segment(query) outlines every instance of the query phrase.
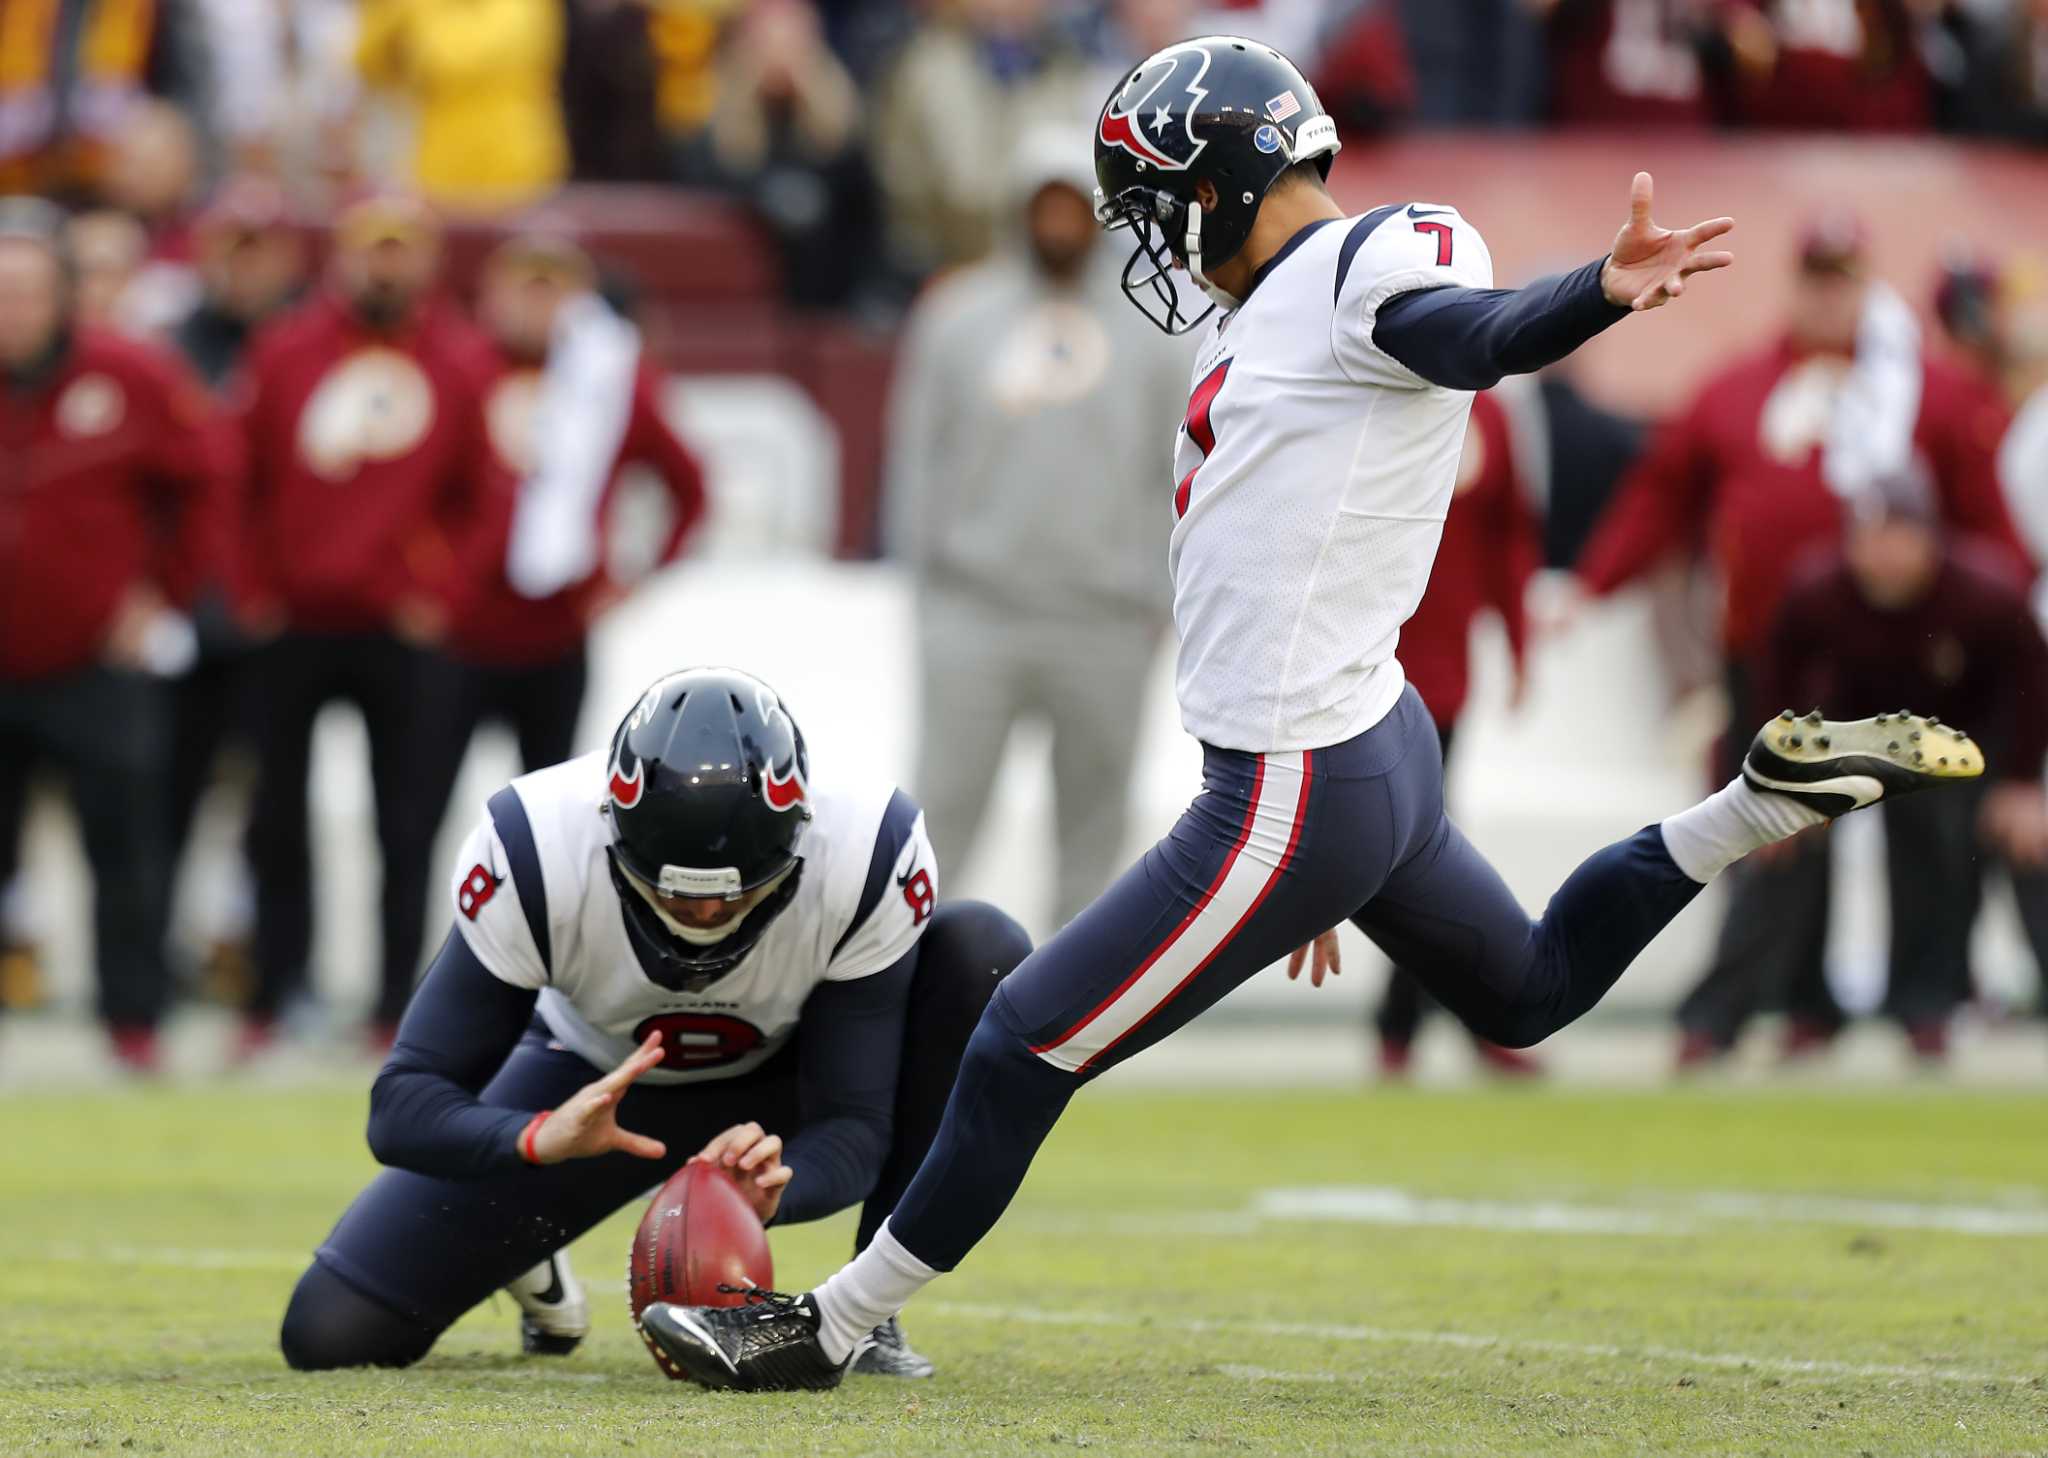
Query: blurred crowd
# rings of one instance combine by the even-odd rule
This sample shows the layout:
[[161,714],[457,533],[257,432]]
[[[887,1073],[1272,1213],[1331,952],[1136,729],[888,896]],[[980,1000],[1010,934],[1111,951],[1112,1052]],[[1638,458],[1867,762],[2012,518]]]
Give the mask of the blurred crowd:
[[[1410,0],[830,2],[775,0],[3,0],[0,37],[0,1006],[38,996],[37,929],[16,866],[29,787],[59,786],[75,806],[94,877],[99,1009],[120,1059],[144,1071],[180,984],[240,1008],[239,1057],[262,1051],[307,989],[315,901],[306,800],[313,721],[330,702],[354,704],[366,726],[382,872],[381,976],[366,1035],[388,1041],[422,958],[435,834],[472,731],[487,718],[510,725],[529,768],[571,752],[591,624],[629,589],[607,561],[604,524],[621,471],[643,467],[665,487],[668,562],[705,513],[703,474],[668,422],[631,291],[543,201],[568,181],[669,184],[738,202],[780,248],[788,306],[902,320],[887,431],[886,545],[915,581],[924,724],[915,783],[942,859],[969,855],[1014,724],[1051,728],[1060,920],[1091,900],[1120,865],[1139,700],[1169,627],[1157,508],[1176,423],[1202,429],[1184,343],[1160,336],[1123,300],[1074,136],[1130,59],[1205,26],[1260,36],[1302,58],[1352,133],[1412,124],[1934,128],[2035,139],[2048,119],[2048,5],[2031,0]],[[1516,664],[1574,616],[1533,624],[1524,603],[1539,569],[1565,574],[1583,600],[1645,586],[1669,629],[1672,696],[1711,680],[1727,709],[1721,778],[1763,716],[1822,703],[1837,717],[1929,710],[1978,734],[2000,778],[1891,811],[1889,1011],[1924,1058],[1942,1058],[1954,1013],[1974,996],[1968,948],[1986,877],[2009,877],[2036,960],[2048,957],[2048,662],[2035,569],[2048,559],[2048,272],[2024,258],[1955,257],[1936,280],[1877,278],[1855,217],[1814,217],[1792,259],[1791,309],[1668,421],[1638,422],[1603,409],[1565,367],[1479,397],[1441,557],[1400,653],[1451,754],[1467,696],[1473,623],[1497,616]],[[1810,834],[1738,871],[1718,952],[1679,1012],[1681,1067],[1722,1057],[1756,1012],[1786,1010],[1788,1053],[1821,1049],[1846,1021],[1825,980],[1828,838]],[[222,774],[249,786],[245,907],[188,966],[166,948],[170,886],[203,796]],[[1398,969],[1374,1018],[1384,1069],[1405,1072],[1427,1001]],[[502,218],[476,279],[446,287],[445,221]],[[1490,1067],[1527,1075],[1531,1060],[1481,1044]]]
[[441,208],[485,215],[535,203],[568,182],[684,183],[743,203],[778,241],[788,293],[803,306],[898,308],[930,272],[986,253],[1017,139],[1030,123],[1088,123],[1118,68],[1178,37],[1217,29],[1262,39],[1301,61],[1327,106],[1353,134],[1412,126],[1641,126],[1954,132],[2038,141],[2048,136],[2048,3],[2038,0],[1192,0],[9,0],[0,16],[0,191],[40,193],[117,212],[96,246],[176,264],[208,180],[250,168],[288,178],[298,204],[320,213],[362,185],[411,188]]
[[659,376],[632,321],[600,293],[595,263],[569,236],[514,233],[483,260],[472,314],[440,287],[441,233],[434,213],[411,195],[373,194],[341,210],[317,278],[276,187],[251,179],[223,191],[193,223],[198,295],[157,335],[126,331],[93,290],[81,223],[39,197],[0,199],[0,865],[1,995],[33,996],[33,918],[14,877],[29,787],[47,776],[69,793],[92,867],[100,1012],[122,1061],[147,1071],[176,982],[167,943],[170,886],[204,792],[224,772],[254,784],[246,832],[249,913],[187,977],[241,1007],[240,1057],[260,1051],[307,988],[314,896],[307,808],[314,722],[328,703],[351,703],[366,727],[382,873],[381,978],[368,1029],[373,1044],[388,1042],[422,961],[434,836],[473,730],[487,718],[509,726],[530,769],[569,758],[583,698],[587,628],[627,590],[613,575],[603,525],[621,471],[642,467],[665,488],[667,531],[657,557],[673,559],[704,512],[702,473],[659,409]]

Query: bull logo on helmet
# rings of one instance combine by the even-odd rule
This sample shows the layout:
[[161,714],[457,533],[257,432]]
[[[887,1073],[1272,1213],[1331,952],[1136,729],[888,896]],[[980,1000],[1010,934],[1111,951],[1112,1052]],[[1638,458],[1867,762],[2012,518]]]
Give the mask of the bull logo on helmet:
[[633,766],[630,775],[623,772],[623,762],[628,753],[623,737],[615,753],[608,784],[610,797],[615,807],[624,810],[630,810],[640,802],[645,786],[644,761],[637,756],[633,756]]
[[791,744],[790,767],[786,772],[779,772],[771,759],[761,778],[763,798],[772,809],[781,812],[803,805],[807,801],[808,793],[802,757],[797,751],[797,734],[794,722],[773,692],[765,685],[759,685],[756,694],[756,710],[771,727],[787,732]]
[[1199,45],[1182,45],[1164,50],[1151,57],[1107,104],[1098,124],[1098,141],[1103,146],[1120,147],[1146,164],[1165,171],[1187,170],[1208,143],[1194,134],[1195,112],[1207,92],[1200,84],[1211,64],[1210,51]]
[[779,773],[771,764],[762,777],[763,796],[770,807],[778,811],[787,811],[806,802],[807,789],[801,763],[793,757],[787,773]]

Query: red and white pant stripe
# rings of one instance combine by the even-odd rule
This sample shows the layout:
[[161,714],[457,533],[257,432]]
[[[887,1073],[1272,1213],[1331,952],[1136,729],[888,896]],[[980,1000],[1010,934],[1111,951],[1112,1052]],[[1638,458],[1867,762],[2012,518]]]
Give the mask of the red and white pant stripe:
[[1248,808],[1234,840],[1211,883],[1179,923],[1102,1002],[1061,1034],[1031,1050],[1052,1065],[1074,1072],[1085,1072],[1160,1011],[1203,972],[1253,918],[1290,863],[1298,846],[1310,796],[1312,751],[1260,755]]

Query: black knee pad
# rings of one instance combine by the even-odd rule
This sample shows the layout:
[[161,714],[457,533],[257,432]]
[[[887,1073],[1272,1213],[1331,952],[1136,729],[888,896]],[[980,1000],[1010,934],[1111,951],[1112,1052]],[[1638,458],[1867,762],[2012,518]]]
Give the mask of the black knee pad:
[[908,1101],[942,1106],[964,1049],[984,1015],[999,983],[1031,950],[1030,939],[1016,921],[994,906],[973,900],[940,905],[920,941],[907,1016],[904,1072],[898,1083]]
[[280,1346],[287,1364],[298,1371],[362,1366],[406,1367],[425,1355],[438,1336],[363,1293],[316,1261],[301,1277],[289,1303],[280,1330]]
[[1032,952],[1032,942],[1024,930],[1009,914],[986,902],[968,900],[943,903],[937,908],[919,944],[918,994],[973,1004],[976,1017],[997,984]]

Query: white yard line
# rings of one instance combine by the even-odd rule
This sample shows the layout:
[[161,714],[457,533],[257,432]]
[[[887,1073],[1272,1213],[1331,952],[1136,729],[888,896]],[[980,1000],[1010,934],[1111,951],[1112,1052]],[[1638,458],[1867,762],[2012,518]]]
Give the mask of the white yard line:
[[[1965,1205],[1734,1191],[1649,1196],[1631,1205],[1591,1205],[1559,1200],[1526,1201],[1435,1197],[1386,1186],[1277,1187],[1260,1192],[1243,1210],[1122,1211],[1095,1216],[1072,1212],[1018,1212],[1003,1227],[1021,1233],[1099,1238],[1225,1237],[1251,1235],[1268,1221],[1475,1229],[1519,1233],[1661,1236],[1688,1234],[1718,1223],[1851,1226],[1924,1231],[1994,1238],[2048,1236],[2048,1207],[2020,1205]],[[45,1260],[208,1270],[302,1270],[312,1253],[239,1249],[63,1244],[45,1249]]]
[[1516,1201],[1433,1197],[1395,1188],[1360,1186],[1274,1188],[1256,1195],[1250,1210],[1267,1220],[1482,1229],[1512,1232],[1657,1236],[1687,1234],[1713,1223],[1738,1222],[1789,1225],[1871,1226],[1992,1237],[2048,1236],[2048,1208],[1959,1205],[1741,1192],[1701,1192],[1647,1200],[1634,1206],[1585,1205],[1562,1201]]
[[1772,1223],[1866,1225],[1982,1236],[2048,1236],[2048,1209],[2007,1206],[1955,1205],[1810,1196],[1707,1192],[1688,1197],[1687,1203],[1703,1215]]
[[1241,1380],[1265,1382],[1329,1384],[1344,1384],[1365,1380],[1342,1374],[1318,1371],[1284,1371],[1249,1365],[1225,1363],[1214,1368],[1220,1374]]
[[1337,1186],[1269,1189],[1256,1196],[1252,1208],[1259,1216],[1271,1220],[1486,1229],[1496,1231],[1619,1235],[1664,1235],[1692,1228],[1692,1222],[1661,1212],[1545,1201],[1523,1202],[1430,1197],[1395,1188]]
[[1785,1373],[1802,1376],[1978,1383],[2022,1383],[2034,1380],[2036,1374],[1996,1372],[1929,1365],[1856,1363],[1757,1354],[1704,1352],[1651,1344],[1635,1346],[1571,1342],[1496,1334],[1385,1328],[1364,1325],[1204,1319],[1162,1320],[1134,1315],[935,1301],[912,1308],[967,1319],[1037,1325],[1167,1331],[1199,1336],[1304,1338],[1327,1343],[1422,1346],[1525,1352],[1623,1362],[1660,1361],[1686,1366]]

